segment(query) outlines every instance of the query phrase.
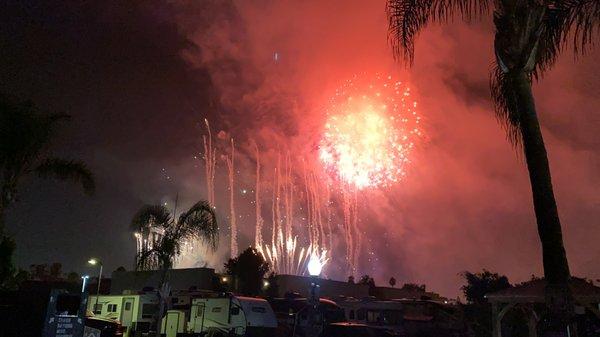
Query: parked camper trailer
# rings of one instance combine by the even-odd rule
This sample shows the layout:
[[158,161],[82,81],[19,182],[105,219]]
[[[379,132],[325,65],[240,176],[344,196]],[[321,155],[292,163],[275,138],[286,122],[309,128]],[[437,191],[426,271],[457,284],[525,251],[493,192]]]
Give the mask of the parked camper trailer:
[[[309,319],[309,310],[310,304],[308,298],[294,297],[276,298],[270,298],[269,302],[275,313],[278,321],[278,329],[281,336],[291,336],[295,332],[299,335],[306,335],[307,330],[314,327],[314,321]],[[331,300],[321,298],[317,309],[319,313],[319,325],[325,326],[331,323],[342,322],[346,321],[344,314],[344,310]]]
[[348,322],[363,324],[370,326],[382,327],[391,329],[398,334],[402,334],[405,332],[404,325],[404,309],[402,303],[395,301],[386,301],[374,300],[371,298],[361,300],[351,299],[347,299],[338,303],[344,310]]
[[190,320],[188,326],[188,332],[195,334],[210,333],[216,334],[221,333],[232,333],[239,336],[265,336],[270,333],[272,334],[277,327],[277,321],[274,313],[268,302],[264,299],[234,296],[230,296],[222,298],[193,298],[190,313]]
[[120,322],[124,330],[123,337],[133,337],[136,331],[144,332],[148,332],[155,316],[158,311],[158,299],[156,295],[152,294],[146,294],[142,295],[111,295],[89,296],[88,305],[88,311],[92,312],[95,316],[112,319]]

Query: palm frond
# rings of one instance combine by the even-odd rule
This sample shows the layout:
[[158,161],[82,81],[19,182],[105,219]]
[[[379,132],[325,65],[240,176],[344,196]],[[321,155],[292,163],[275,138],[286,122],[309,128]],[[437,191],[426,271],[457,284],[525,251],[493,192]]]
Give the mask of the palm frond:
[[0,95],[0,167],[8,174],[15,176],[20,176],[30,169],[37,159],[50,145],[59,122],[69,119],[70,117],[64,114],[47,114],[42,112],[30,102],[17,102]]
[[151,226],[156,226],[160,227],[165,228],[169,227],[172,221],[171,215],[168,209],[161,205],[144,205],[139,209],[133,217],[131,221],[130,226],[131,230],[140,232],[147,228]]
[[457,15],[467,21],[489,14],[493,0],[387,0],[386,10],[388,18],[388,35],[395,57],[402,58],[412,64],[414,60],[414,40],[417,34],[430,22],[447,22]]
[[[565,12],[566,22],[568,29],[564,32],[572,34],[575,53],[583,53],[595,43],[594,34],[600,33],[600,2],[596,0],[565,0],[556,2],[557,6],[563,12]],[[564,34],[565,39],[568,39],[568,35]]]
[[147,270],[158,269],[159,267],[158,260],[159,262],[158,255],[158,251],[154,248],[150,248],[152,249],[144,250],[140,251],[136,256],[136,270]]
[[67,160],[59,158],[47,158],[38,165],[35,169],[36,173],[41,177],[46,178],[50,178],[50,177],[62,180],[70,180],[81,184],[86,194],[93,194],[95,190],[95,183],[93,175],[86,165],[86,164],[80,161]]
[[554,0],[549,4],[540,38],[540,49],[538,57],[538,62],[536,70],[536,74],[543,74],[546,70],[550,69],[563,49],[572,44],[575,55],[584,54],[595,42],[594,36],[600,32],[600,1],[596,0]]
[[213,250],[216,250],[219,236],[219,229],[216,215],[212,206],[206,201],[202,200],[193,205],[188,211],[183,213],[179,218],[178,225],[178,230],[182,238],[198,237],[207,243]]
[[172,267],[172,262],[176,254],[174,253],[170,254],[160,243],[158,245],[151,248],[147,250],[143,250],[138,253],[136,257],[136,270],[149,270],[168,269]]
[[494,103],[495,112],[498,122],[502,125],[506,132],[508,141],[516,147],[520,147],[521,143],[521,137],[520,112],[517,101],[517,95],[514,82],[511,75],[502,70],[499,66],[496,66],[490,74],[490,86],[492,99]]

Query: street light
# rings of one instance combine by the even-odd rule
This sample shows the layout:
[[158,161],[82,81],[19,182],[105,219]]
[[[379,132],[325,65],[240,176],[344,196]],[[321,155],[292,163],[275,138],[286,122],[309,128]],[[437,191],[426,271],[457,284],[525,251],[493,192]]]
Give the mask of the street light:
[[321,273],[323,266],[323,264],[319,258],[316,254],[312,254],[309,261],[307,267],[309,274],[311,277],[311,299],[312,305],[316,307],[319,301],[318,290],[319,286],[317,282],[317,278]]
[[323,266],[323,262],[315,252],[310,257],[307,267],[310,278],[310,291],[309,306],[307,306],[308,311],[308,321],[305,332],[307,336],[317,336],[322,333],[323,323],[323,319],[320,310],[318,309],[319,305],[319,289],[318,278],[322,271]]
[[83,280],[82,285],[82,291],[81,291],[82,293],[85,292],[85,289],[88,278],[89,280],[89,275],[84,275],[80,278]]
[[99,259],[95,258],[90,258],[87,263],[93,266],[98,265],[100,266],[99,270],[98,283],[96,298],[95,304],[93,310],[94,312],[98,303],[100,292],[101,280],[103,268],[103,264],[102,263]]

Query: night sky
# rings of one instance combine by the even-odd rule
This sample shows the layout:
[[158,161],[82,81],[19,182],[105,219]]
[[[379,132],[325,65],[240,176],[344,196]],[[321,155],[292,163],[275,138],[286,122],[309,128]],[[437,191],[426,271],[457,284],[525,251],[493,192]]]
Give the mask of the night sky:
[[[488,87],[488,72],[492,63],[493,28],[489,19],[470,24],[432,25],[417,38],[415,66],[409,69],[394,61],[388,43],[384,1],[132,1],[115,4],[102,1],[6,1],[0,9],[0,91],[30,101],[47,110],[67,112],[73,116],[52,148],[53,153],[87,162],[97,177],[97,194],[88,198],[74,185],[33,179],[23,183],[19,203],[9,210],[8,229],[17,239],[16,263],[23,268],[33,263],[63,262],[64,269],[91,273],[84,263],[90,255],[102,258],[109,272],[121,265],[132,268],[135,245],[127,224],[143,203],[173,203],[176,194],[183,208],[206,196],[202,163],[199,159],[206,117],[217,134],[234,137],[239,145],[237,188],[253,189],[252,139],[257,142],[268,158],[283,149],[310,159],[318,142],[318,130],[323,121],[322,102],[344,80],[364,71],[390,73],[411,82],[426,136],[414,152],[407,179],[391,187],[362,194],[359,225],[365,236],[359,274],[369,273],[382,285],[393,275],[399,282],[419,282],[447,296],[457,296],[461,282],[459,272],[486,268],[507,275],[511,281],[524,281],[533,274],[542,275],[541,255],[524,159],[507,141],[493,114]],[[568,51],[534,89],[549,156],[572,274],[598,280],[600,255],[600,135],[600,64],[600,48],[576,59]],[[239,193],[238,206],[241,246],[247,246],[254,235],[253,196]],[[217,161],[217,212],[227,222],[225,163]],[[218,253],[206,261],[219,270],[227,251],[225,235]],[[348,277],[332,268],[328,276],[339,279]]]

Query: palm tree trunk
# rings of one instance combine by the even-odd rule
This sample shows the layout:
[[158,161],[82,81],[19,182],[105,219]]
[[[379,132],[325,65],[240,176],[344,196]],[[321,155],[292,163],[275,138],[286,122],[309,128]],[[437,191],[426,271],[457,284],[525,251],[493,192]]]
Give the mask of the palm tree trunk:
[[161,272],[161,278],[160,283],[158,288],[159,304],[158,317],[156,327],[156,332],[155,337],[161,337],[161,329],[162,319],[164,315],[164,312],[167,294],[163,293],[163,290],[165,290],[165,285],[168,281],[167,280],[168,273],[169,267],[163,269]]
[[546,291],[548,304],[555,309],[559,307],[568,308],[571,302],[571,296],[568,284],[570,277],[570,273],[562,236],[561,226],[553,190],[548,158],[535,108],[535,104],[532,92],[530,77],[523,71],[519,71],[513,78],[517,95],[517,103],[520,108],[520,124],[523,144],[531,185],[538,232],[542,246],[544,274],[548,287]]
[[0,198],[0,235],[1,237],[4,233],[5,223],[5,207],[3,204],[1,196]]
[[3,187],[0,191],[0,236],[4,235],[5,226],[5,222],[6,210],[8,207],[8,199],[5,194],[6,194]]

